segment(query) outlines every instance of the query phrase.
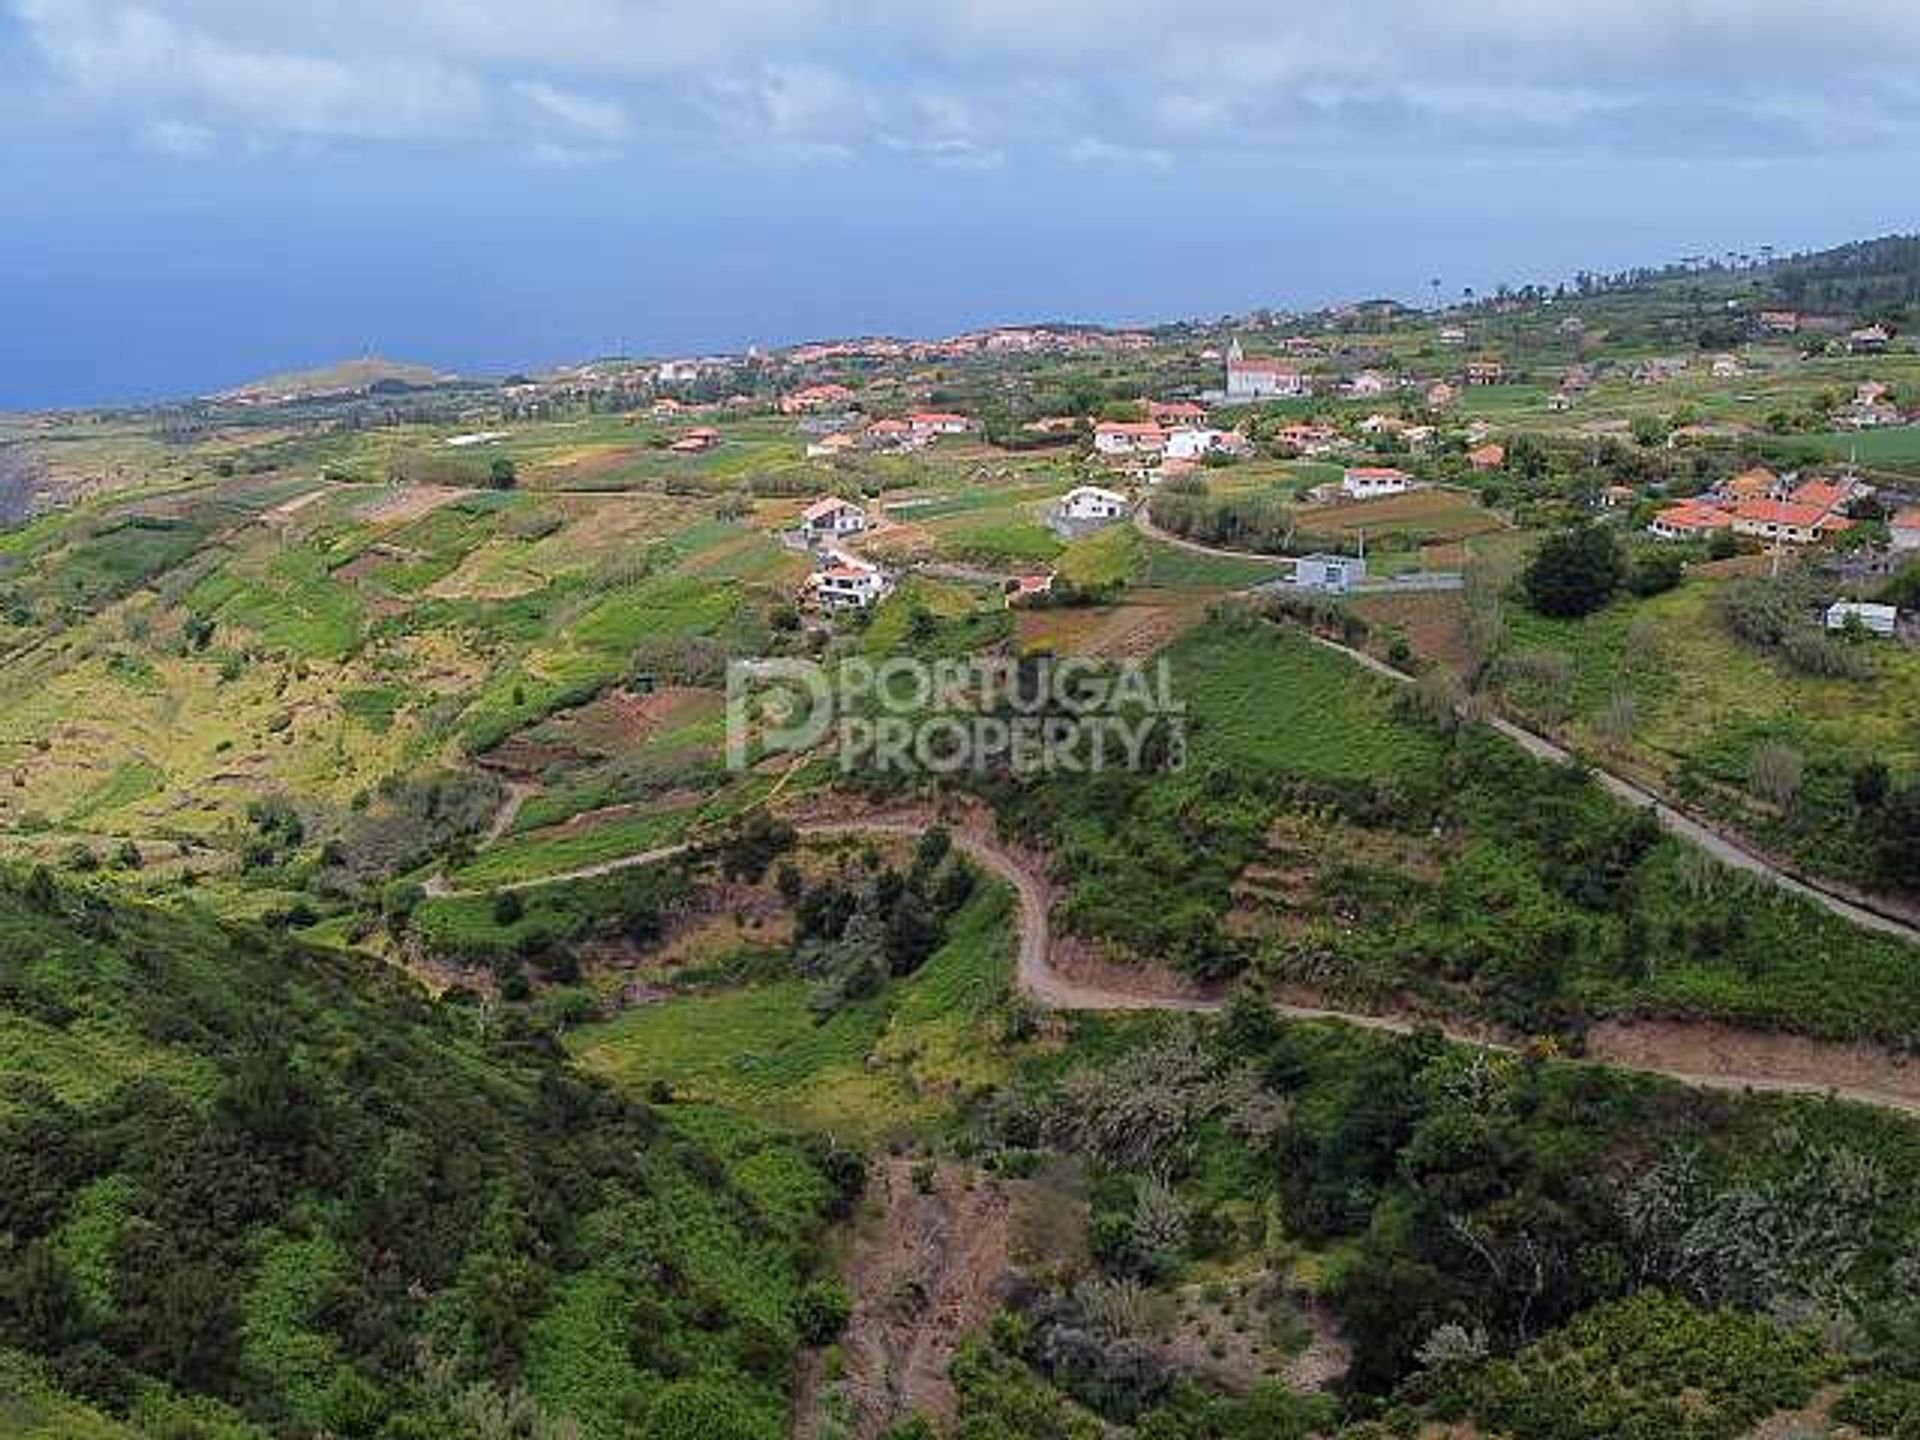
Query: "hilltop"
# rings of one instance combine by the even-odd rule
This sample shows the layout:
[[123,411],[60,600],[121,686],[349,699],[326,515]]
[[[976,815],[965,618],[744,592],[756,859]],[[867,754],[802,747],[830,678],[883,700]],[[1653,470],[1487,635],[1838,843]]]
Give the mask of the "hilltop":
[[317,367],[274,374],[218,393],[208,398],[229,403],[267,403],[362,394],[380,389],[425,388],[456,382],[460,376],[425,365],[369,356]]

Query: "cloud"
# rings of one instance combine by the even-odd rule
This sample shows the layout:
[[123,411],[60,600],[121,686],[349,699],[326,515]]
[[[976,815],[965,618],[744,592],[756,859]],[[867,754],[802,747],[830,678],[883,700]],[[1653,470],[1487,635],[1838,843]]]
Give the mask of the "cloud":
[[144,146],[155,153],[178,159],[200,159],[212,154],[218,145],[213,132],[204,126],[177,120],[159,119],[147,123],[141,128],[139,137]]
[[430,58],[392,58],[374,55],[348,60],[286,50],[246,48],[180,24],[155,9],[82,0],[20,0],[15,8],[54,81],[64,84],[75,98],[152,123],[154,111],[170,117],[159,123],[195,126],[204,131],[230,125],[252,133],[365,140],[446,139],[472,132],[485,108],[484,89],[471,77]]
[[1072,143],[1065,152],[1068,158],[1077,164],[1110,166],[1125,169],[1167,170],[1172,167],[1174,157],[1165,149],[1118,144],[1095,136],[1083,136]]
[[[1596,0],[1556,7],[1529,0],[1375,0],[1363,7],[1257,0],[1058,0],[702,0],[546,0],[531,18],[522,0],[336,0],[324,7],[255,0],[0,0],[17,22],[46,102],[165,149],[169,134],[182,152],[280,137],[351,145],[513,143],[530,152],[601,155],[647,141],[688,157],[704,150],[834,159],[882,149],[960,168],[1060,155],[1082,164],[1163,166],[1185,150],[1393,156],[1414,142],[1454,156],[1518,151],[1755,154],[1920,140],[1920,31],[1907,0],[1854,0],[1844,26],[1818,23],[1798,0]],[[1845,73],[1845,87],[1810,83],[1822,73]]]
[[512,91],[527,103],[537,118],[584,137],[610,143],[624,140],[632,131],[626,110],[619,102],[592,98],[541,81],[520,81],[514,83]]

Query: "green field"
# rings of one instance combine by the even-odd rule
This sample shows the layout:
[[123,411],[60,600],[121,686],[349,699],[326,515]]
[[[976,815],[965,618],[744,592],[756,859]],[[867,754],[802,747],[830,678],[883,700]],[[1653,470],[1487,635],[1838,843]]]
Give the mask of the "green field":
[[994,1045],[994,1019],[1006,1000],[1011,970],[1010,897],[1003,887],[987,886],[955,917],[948,942],[911,977],[893,982],[881,996],[817,1019],[808,1007],[808,986],[794,979],[667,999],[576,1032],[569,1044],[585,1066],[638,1095],[659,1080],[693,1101],[745,1109],[801,1126],[873,1140],[935,1121],[957,1089],[990,1081],[1005,1066]]

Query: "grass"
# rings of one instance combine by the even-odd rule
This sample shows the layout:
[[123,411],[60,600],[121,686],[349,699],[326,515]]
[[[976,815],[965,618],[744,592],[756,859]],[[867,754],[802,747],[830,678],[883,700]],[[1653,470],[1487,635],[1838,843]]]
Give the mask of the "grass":
[[509,840],[485,852],[452,874],[452,883],[463,888],[476,888],[555,875],[679,842],[706,812],[699,803],[684,803],[676,807],[644,810],[558,833],[535,831]]
[[[1645,601],[1622,600],[1583,621],[1549,621],[1517,605],[1508,606],[1508,656],[1548,653],[1564,657],[1572,683],[1551,676],[1513,679],[1505,688],[1505,702],[1544,726],[1563,728],[1576,744],[1644,769],[1753,826],[1772,827],[1770,815],[1745,801],[1750,759],[1763,743],[1784,743],[1802,752],[1811,770],[1830,770],[1838,785],[1855,764],[1877,756],[1899,773],[1920,773],[1920,732],[1911,721],[1920,711],[1920,652],[1889,643],[1870,646],[1874,677],[1865,681],[1811,677],[1732,636],[1714,609],[1721,582],[1693,579],[1676,591]],[[1843,858],[1818,834],[1797,834],[1790,823],[1770,837],[1792,845],[1815,864],[1843,864]],[[1632,697],[1633,729],[1627,745],[1600,733],[1599,722],[1618,694]]]
[[1113,525],[1069,544],[1058,559],[1058,572],[1070,582],[1084,588],[1098,588],[1126,584],[1142,569],[1144,541],[1137,530],[1127,525]]
[[634,1010],[574,1033],[569,1046],[584,1065],[636,1095],[661,1080],[690,1101],[748,1111],[787,1124],[870,1139],[933,1122],[953,1089],[993,1079],[1005,1063],[990,1039],[993,1019],[1011,981],[1010,896],[1003,886],[985,883],[954,918],[944,945],[913,975],[894,982],[879,996],[817,1021],[808,1006],[809,987],[798,979],[690,996]]
[[1287,573],[1287,567],[1257,559],[1206,554],[1152,539],[1142,539],[1143,564],[1137,574],[1137,582],[1144,587],[1175,589],[1239,589],[1278,578]]
[[1231,626],[1217,623],[1190,632],[1169,650],[1175,698],[1188,707],[1191,730],[1189,765],[1248,774],[1278,769],[1327,778],[1389,777],[1430,767],[1440,751],[1434,737],[1396,715],[1390,682],[1356,671],[1351,662],[1291,630],[1258,625]]
[[1021,521],[1008,522],[940,531],[941,549],[959,558],[989,564],[1040,565],[1055,560],[1065,547],[1052,532],[1040,524]]
[[83,796],[63,819],[66,825],[81,825],[97,817],[120,811],[161,791],[166,783],[166,775],[151,764],[139,758],[119,765],[108,778]]
[[265,647],[304,658],[340,660],[352,652],[361,638],[362,613],[352,590],[334,578],[322,554],[302,548],[289,548],[230,564],[197,585],[187,598],[190,607],[213,618],[221,627],[237,627],[256,636]]
[[1807,445],[1828,459],[1856,459],[1864,465],[1910,468],[1920,466],[1920,426],[1894,426],[1861,431],[1855,430],[1794,436],[1791,443]]

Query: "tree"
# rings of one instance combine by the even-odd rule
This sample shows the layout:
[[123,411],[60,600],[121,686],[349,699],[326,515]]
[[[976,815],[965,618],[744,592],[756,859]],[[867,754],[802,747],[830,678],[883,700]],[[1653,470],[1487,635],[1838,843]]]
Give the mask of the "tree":
[[1681,583],[1684,568],[1681,556],[1668,548],[1643,552],[1633,562],[1627,577],[1628,587],[1638,596],[1649,597],[1670,591]]
[[1594,525],[1580,525],[1550,536],[1541,546],[1523,576],[1523,587],[1532,607],[1541,614],[1561,618],[1578,618],[1606,606],[1624,579],[1625,563],[1618,544],[1611,532]]
[[1855,802],[1861,809],[1868,810],[1879,808],[1887,799],[1891,790],[1891,774],[1886,762],[1876,759],[1865,762],[1856,769],[1852,777],[1852,790]]
[[517,481],[517,468],[514,461],[510,457],[498,456],[491,461],[488,473],[488,481],[490,488],[503,491],[515,489]]
[[1891,794],[1881,807],[1877,821],[1878,842],[1876,848],[1879,867],[1885,880],[1895,885],[1920,889],[1920,782],[1910,782]]
[[1505,467],[1510,471],[1531,482],[1536,482],[1546,477],[1549,468],[1550,456],[1547,447],[1539,436],[1531,433],[1522,433],[1513,437],[1506,447]]
[[55,1354],[80,1338],[84,1327],[84,1308],[78,1285],[64,1262],[50,1244],[38,1240],[27,1246],[11,1270],[0,1275],[0,1331],[14,1344]]

